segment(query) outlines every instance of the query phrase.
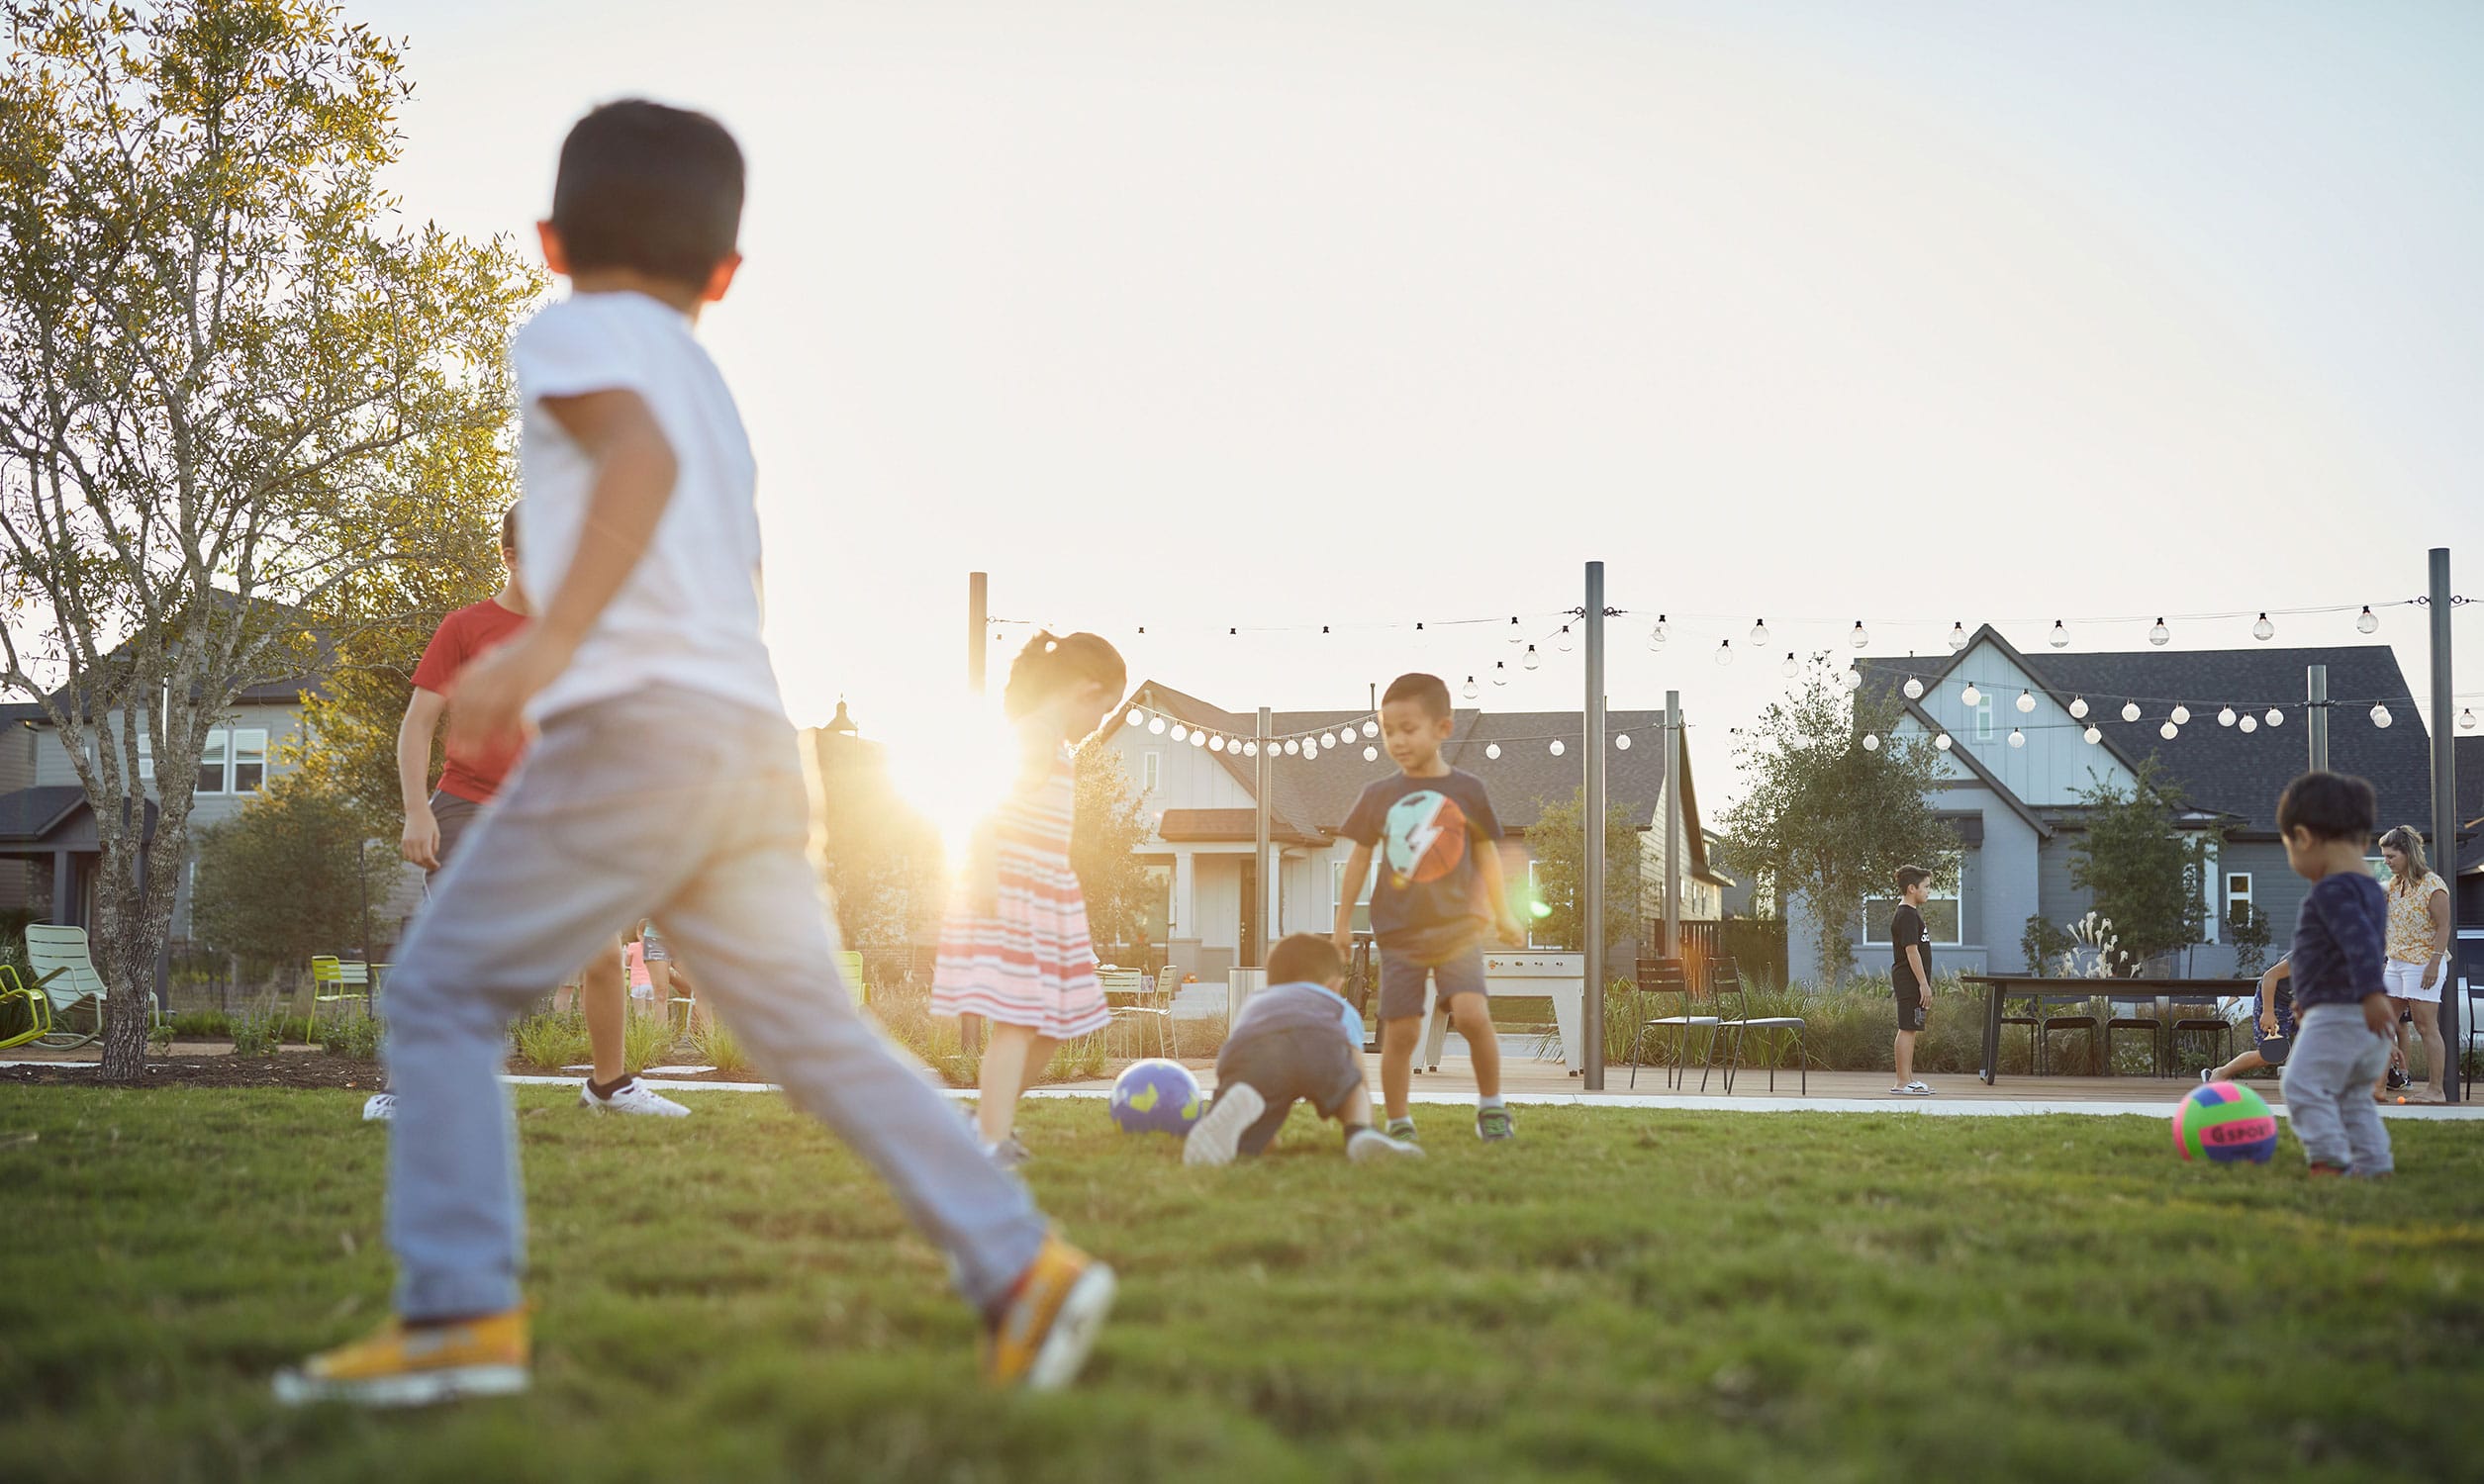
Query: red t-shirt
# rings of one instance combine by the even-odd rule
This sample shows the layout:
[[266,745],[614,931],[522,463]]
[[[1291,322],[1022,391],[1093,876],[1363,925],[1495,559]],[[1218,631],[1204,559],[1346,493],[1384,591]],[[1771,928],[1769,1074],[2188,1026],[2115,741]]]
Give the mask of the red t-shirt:
[[[455,678],[468,664],[512,637],[530,620],[490,599],[448,613],[430,640],[413,676],[413,685],[452,699]],[[523,752],[523,743],[479,751],[462,750],[452,743],[447,747],[445,767],[438,786],[441,790],[478,803],[490,802]]]

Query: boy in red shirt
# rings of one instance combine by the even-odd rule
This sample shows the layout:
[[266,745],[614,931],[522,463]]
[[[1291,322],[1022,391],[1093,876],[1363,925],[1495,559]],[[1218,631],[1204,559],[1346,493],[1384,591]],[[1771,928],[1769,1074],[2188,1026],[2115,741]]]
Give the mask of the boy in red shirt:
[[[517,575],[516,506],[503,515],[501,553],[506,575],[503,587],[494,597],[449,613],[431,638],[413,676],[414,692],[400,729],[397,752],[406,815],[400,854],[435,877],[466,831],[489,805],[523,753],[523,745],[470,747],[451,736],[436,793],[428,788],[431,746],[459,673],[472,662],[525,629],[530,613]],[[622,1052],[628,990],[617,952],[596,954],[580,971],[579,1000],[589,1033],[594,1070],[581,1092],[581,1105],[601,1111],[675,1117],[688,1116],[689,1108],[648,1089],[623,1070]],[[364,1118],[384,1121],[394,1116],[394,1094],[383,1091],[365,1102]]]

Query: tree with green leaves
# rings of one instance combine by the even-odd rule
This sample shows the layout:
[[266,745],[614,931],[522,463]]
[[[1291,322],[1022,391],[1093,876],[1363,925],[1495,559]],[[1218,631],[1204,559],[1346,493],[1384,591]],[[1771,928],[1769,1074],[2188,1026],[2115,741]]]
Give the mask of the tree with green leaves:
[[[1565,801],[1543,803],[1537,821],[1525,831],[1524,844],[1534,864],[1537,899],[1519,914],[1533,937],[1551,940],[1574,952],[1585,943],[1584,901],[1585,801],[1583,785]],[[1641,832],[1626,810],[1608,803],[1604,833],[1605,862],[1604,925],[1607,947],[1637,937],[1645,911],[1641,865]]]
[[1772,881],[1787,902],[1800,897],[1816,924],[1818,957],[1813,967],[1823,987],[1838,984],[1853,966],[1853,944],[1866,897],[1892,892],[1893,873],[1909,863],[1934,871],[1937,881],[1954,880],[1959,841],[1927,801],[1940,773],[1939,753],[1929,738],[1896,739],[1891,734],[1903,710],[1896,695],[1848,694],[1837,668],[1821,655],[1812,660],[1791,696],[1771,702],[1752,730],[1736,730],[1735,757],[1746,790],[1722,820],[1729,843],[1725,868]]
[[[110,986],[102,1077],[123,1082],[143,1074],[145,993],[164,943],[189,836],[196,766],[209,735],[248,685],[316,670],[325,645],[407,615],[406,574],[473,561],[474,538],[505,501],[513,433],[504,343],[541,282],[504,242],[476,243],[398,221],[377,177],[401,149],[397,114],[410,88],[397,46],[317,0],[172,0],[138,8],[102,0],[9,0],[10,58],[0,74],[0,688],[39,700],[75,768],[100,835],[93,953]],[[159,814],[151,852],[141,849],[149,757]]]
[[2209,867],[2211,834],[2179,828],[2180,796],[2153,757],[2142,763],[2130,787],[2106,779],[2081,791],[2085,829],[2070,845],[2069,870],[2071,884],[2090,893],[2097,913],[2111,921],[2120,943],[2136,964],[2188,947],[2203,937],[2208,909],[2203,885]]
[[313,955],[370,956],[373,910],[384,906],[402,866],[390,841],[371,837],[350,801],[326,788],[315,775],[289,774],[279,777],[236,816],[198,832],[199,872],[192,909],[193,930],[204,945],[257,966],[303,966]]
[[1088,912],[1091,937],[1099,950],[1140,945],[1160,888],[1139,854],[1151,830],[1142,797],[1132,789],[1118,751],[1107,742],[1092,738],[1078,749],[1072,857]]

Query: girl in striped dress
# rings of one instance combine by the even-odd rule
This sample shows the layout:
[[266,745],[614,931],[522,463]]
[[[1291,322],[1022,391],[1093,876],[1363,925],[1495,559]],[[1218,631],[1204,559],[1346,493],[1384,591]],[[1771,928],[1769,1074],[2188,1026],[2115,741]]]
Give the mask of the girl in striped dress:
[[1117,651],[1099,635],[1038,633],[1013,662],[1004,693],[1004,710],[1019,732],[1021,766],[1011,793],[980,831],[940,935],[930,1009],[937,1015],[983,1015],[990,1029],[979,1075],[978,1124],[988,1151],[1007,1165],[1027,1158],[1013,1134],[1014,1108],[1061,1042],[1096,1031],[1107,1023],[1081,888],[1070,860],[1076,779],[1071,744],[1092,734],[1123,694],[1127,671]]

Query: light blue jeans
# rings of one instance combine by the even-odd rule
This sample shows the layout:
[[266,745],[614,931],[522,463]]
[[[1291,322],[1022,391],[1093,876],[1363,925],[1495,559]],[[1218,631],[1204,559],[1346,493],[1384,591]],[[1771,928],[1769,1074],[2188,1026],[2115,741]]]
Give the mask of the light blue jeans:
[[642,915],[654,915],[762,1071],[872,1163],[915,1225],[950,1256],[962,1292],[988,1310],[1034,1259],[1047,1228],[1022,1184],[985,1157],[964,1119],[861,1018],[839,978],[821,898],[805,854],[809,806],[794,732],[786,720],[677,690],[658,690],[554,717],[499,801],[472,828],[407,938],[383,998],[388,1074],[397,1098],[389,1167],[388,1237],[401,1264],[397,1310],[410,1321],[499,1312],[519,1304],[525,1233],[511,1098],[498,1077],[512,1016]]
[[2389,1136],[2373,1099],[2374,1084],[2386,1069],[2392,1043],[2368,1030],[2358,1005],[2328,1003],[2300,1011],[2297,1031],[2280,1075],[2287,1116],[2309,1161],[2343,1168],[2357,1176],[2389,1173],[2395,1168]]

